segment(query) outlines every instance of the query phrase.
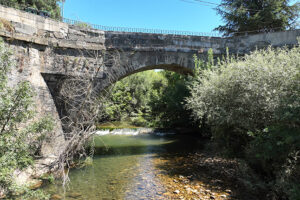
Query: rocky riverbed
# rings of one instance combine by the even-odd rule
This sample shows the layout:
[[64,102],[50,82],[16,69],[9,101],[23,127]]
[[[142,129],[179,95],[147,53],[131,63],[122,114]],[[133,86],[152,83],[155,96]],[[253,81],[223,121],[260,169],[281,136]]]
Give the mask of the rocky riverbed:
[[220,200],[229,199],[243,199],[247,200],[252,199],[260,199],[258,192],[253,190],[253,185],[250,184],[251,178],[255,183],[254,177],[251,176],[252,173],[246,165],[237,160],[227,159],[219,157],[211,153],[200,151],[202,152],[192,153],[187,155],[181,154],[173,155],[167,154],[160,156],[153,160],[156,167],[161,170],[157,175],[165,187],[166,191],[164,194],[165,199],[199,200],[210,199]]
[[45,190],[51,194],[53,199],[59,199],[70,200],[74,199],[83,200],[87,199],[92,200],[124,199],[133,200],[181,199],[190,200],[217,199],[215,200],[231,199],[248,200],[259,199],[259,193],[255,184],[255,177],[246,164],[239,160],[230,159],[219,156],[218,152],[204,148],[210,142],[199,138],[186,135],[164,135],[142,134],[138,135],[116,134],[107,134],[95,137],[95,157],[93,161],[93,165],[80,169],[73,169],[70,173],[70,184],[64,191],[58,181],[56,185],[49,185]]

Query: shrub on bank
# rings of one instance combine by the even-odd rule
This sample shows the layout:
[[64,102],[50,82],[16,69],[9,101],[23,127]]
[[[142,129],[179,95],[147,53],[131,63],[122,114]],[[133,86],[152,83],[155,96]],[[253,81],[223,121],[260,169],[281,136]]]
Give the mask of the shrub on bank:
[[32,102],[33,93],[28,82],[21,82],[15,87],[8,87],[7,74],[12,66],[14,68],[14,62],[12,58],[12,54],[6,46],[4,45],[2,40],[0,40],[0,198],[13,199],[18,195],[23,194],[22,199],[47,199],[47,195],[45,195],[40,191],[32,191],[26,187],[17,185],[15,182],[14,172],[17,170],[22,170],[34,163],[34,156],[38,153],[44,134],[52,129],[52,120],[45,118],[37,122],[32,122],[33,117]]
[[209,68],[202,71],[192,84],[190,88],[191,93],[191,97],[187,98],[187,107],[192,110],[194,117],[201,122],[204,117],[211,128],[212,132],[212,137],[231,155],[246,156],[250,164],[263,175],[269,178],[275,186],[273,187],[274,191],[284,190],[283,194],[274,194],[279,196],[288,194],[291,199],[299,193],[299,182],[300,178],[299,171],[300,147],[300,47],[295,47],[291,49],[284,48],[280,49],[275,49],[269,48],[265,50],[258,50],[242,58],[228,58]]
[[[250,131],[254,132],[260,130],[279,121],[283,118],[277,114],[286,109],[295,110],[299,105],[294,102],[287,104],[282,100],[287,99],[292,100],[288,97],[292,95],[296,96],[297,95],[294,91],[299,81],[296,75],[299,71],[300,55],[300,48],[297,47],[290,50],[286,49],[274,50],[270,48],[266,50],[255,51],[251,55],[247,55],[243,58],[235,59],[226,59],[226,61],[222,62],[208,70],[204,70],[201,74],[191,86],[191,97],[187,98],[187,107],[192,110],[194,118],[201,120],[204,116],[212,127],[213,137],[222,139],[227,147],[231,146],[232,140],[239,138],[248,142],[249,135],[247,133]],[[285,118],[288,119],[289,115],[287,112]]]

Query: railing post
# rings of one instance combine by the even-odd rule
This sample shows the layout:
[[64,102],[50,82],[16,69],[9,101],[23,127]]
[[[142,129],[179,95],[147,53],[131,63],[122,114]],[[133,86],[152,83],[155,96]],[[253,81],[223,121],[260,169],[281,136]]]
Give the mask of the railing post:
[[[99,25],[86,23],[87,24],[93,28],[105,31],[127,32],[147,33],[164,34],[181,35],[200,36],[217,37],[221,37],[222,36],[215,32],[209,33],[200,32],[184,31],[169,30],[153,29],[138,28],[118,27],[114,27]],[[76,20],[64,18],[62,18],[62,21],[65,23],[72,25],[76,25],[81,23],[85,23],[85,22],[81,22]]]

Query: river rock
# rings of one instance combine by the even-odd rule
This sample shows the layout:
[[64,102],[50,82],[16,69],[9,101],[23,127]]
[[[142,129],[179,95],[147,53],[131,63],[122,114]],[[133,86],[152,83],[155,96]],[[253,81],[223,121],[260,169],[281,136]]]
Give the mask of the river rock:
[[204,191],[208,194],[211,194],[211,190],[208,189]]
[[29,189],[36,190],[34,189],[40,188],[43,183],[43,181],[39,179],[34,179],[30,182],[29,187]]
[[172,193],[177,194],[181,193],[180,192],[179,190],[176,190]]
[[62,198],[63,197],[57,194],[55,194],[51,196],[50,200],[61,200]]
[[0,193],[0,199],[5,199],[6,197],[7,196],[3,193]]
[[82,194],[74,192],[75,193],[72,193],[68,194],[68,197],[75,198],[81,197],[82,195]]
[[230,194],[232,191],[229,189],[225,190],[226,192]]

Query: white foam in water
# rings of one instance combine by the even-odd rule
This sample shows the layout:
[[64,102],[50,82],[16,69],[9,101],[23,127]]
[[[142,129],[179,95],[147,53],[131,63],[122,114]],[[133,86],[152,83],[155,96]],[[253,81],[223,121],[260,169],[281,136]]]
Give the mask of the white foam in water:
[[153,129],[147,128],[130,129],[126,129],[126,128],[124,129],[116,129],[109,131],[111,130],[100,130],[96,131],[95,135],[109,135],[107,134],[114,135],[131,135],[135,136],[135,135],[151,133],[153,132]]
[[110,133],[110,131],[108,130],[98,130],[98,132],[97,130],[95,134],[98,135],[106,135]]
[[130,135],[134,136],[142,134],[150,134],[150,133],[154,135],[160,136],[171,135],[175,134],[175,132],[166,132],[154,131],[153,129],[149,128],[141,128],[133,129],[126,128],[122,129],[116,129],[109,131],[111,130],[100,130],[96,131],[95,135],[109,135],[107,134],[114,135]]

